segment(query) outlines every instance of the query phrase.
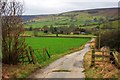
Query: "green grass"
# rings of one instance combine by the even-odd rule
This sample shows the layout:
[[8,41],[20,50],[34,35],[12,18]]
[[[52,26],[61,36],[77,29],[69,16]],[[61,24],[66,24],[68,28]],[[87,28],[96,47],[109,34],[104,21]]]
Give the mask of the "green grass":
[[[30,22],[24,26],[27,28],[31,27],[36,28],[40,28],[44,26],[45,25],[47,25],[49,27],[51,25],[56,26],[54,27],[63,26],[67,26],[71,25],[72,22],[74,25],[79,25],[77,26],[82,25],[84,25],[86,22],[86,20],[90,20],[89,21],[94,19],[95,18],[99,18],[104,16],[94,16],[94,17],[91,15],[85,12],[75,13],[73,12],[74,13],[70,12],[72,13],[67,13],[63,14],[66,16],[61,16],[63,15],[59,16],[45,17],[42,19],[37,20],[36,18],[36,21],[32,22]],[[73,20],[72,18],[71,20],[71,15],[75,15],[76,14],[78,15],[74,16]],[[97,22],[89,22],[89,24],[93,24]],[[86,27],[88,27],[87,25]],[[68,15],[70,16],[67,16]]]
[[[36,21],[36,22],[29,23],[29,25],[28,26],[30,25],[30,26],[32,26],[33,28],[43,27],[44,25],[49,25],[50,26],[50,25],[53,25],[54,23],[52,20],[50,21],[47,20],[47,21]],[[28,27],[29,28],[29,27]]]
[[[40,36],[51,36],[53,34],[49,34],[42,32],[37,32],[37,35]],[[34,31],[25,31],[25,35],[28,36],[34,36]],[[55,35],[54,34],[54,36],[55,36]]]
[[77,48],[81,46],[83,44],[84,44],[89,40],[91,39],[87,38],[39,38],[36,37],[32,38],[26,38],[28,44],[32,46],[34,50],[35,49],[39,49],[46,48],[50,50],[51,53],[52,51],[52,54],[56,54],[63,53],[63,52],[73,48]]
[[33,35],[33,31],[25,31],[25,34],[28,35],[32,36]]
[[[44,64],[45,60],[50,60],[45,63],[49,64],[49,62],[53,61],[61,56],[62,56],[68,52],[69,51],[74,50],[78,48],[90,40],[90,38],[51,38],[43,37],[45,38],[41,37],[43,38],[35,37],[30,37],[26,38],[26,43],[27,41],[28,45],[32,46],[32,47],[35,51],[35,56],[38,62],[42,64],[40,65]],[[51,56],[52,58],[53,59],[48,59],[43,52],[43,48],[46,48]],[[35,49],[39,49],[39,53],[37,50]]]
[[[102,18],[105,20],[106,20],[106,17],[113,19],[117,17],[117,18],[120,17],[116,12],[116,10],[113,11],[113,8],[112,10],[108,9],[107,11],[107,9],[105,10],[104,10],[100,11],[102,10],[97,10],[97,13],[92,13],[94,14],[88,13],[94,10],[84,11],[80,11],[70,12],[66,12],[59,14],[50,15],[38,17],[33,20],[33,22],[29,21],[31,22],[28,22],[28,24],[24,26],[28,28],[32,26],[34,28],[39,28],[44,26],[45,25],[49,25],[47,26],[53,25],[55,27],[61,26],[65,25],[63,26],[68,26],[72,24],[73,22],[73,24],[78,26],[83,25],[87,23],[88,24],[95,24],[99,23],[99,19]],[[112,24],[113,22],[113,27],[117,27],[118,25],[119,24],[113,21]],[[97,19],[97,23],[96,21],[94,22],[95,17]],[[91,26],[86,26],[84,27],[88,28]]]

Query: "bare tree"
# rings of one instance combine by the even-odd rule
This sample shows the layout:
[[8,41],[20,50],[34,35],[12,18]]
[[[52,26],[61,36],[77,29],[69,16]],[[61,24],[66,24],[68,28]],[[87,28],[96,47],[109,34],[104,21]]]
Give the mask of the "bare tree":
[[2,6],[1,7],[2,3],[1,5],[1,0],[0,1],[0,80],[2,77],[2,49],[1,51],[2,47],[2,27],[1,18]]
[[0,4],[2,4],[2,11],[1,15],[2,19],[2,54],[3,52],[2,59],[3,63],[10,64],[17,64],[19,62],[20,56],[22,53],[23,55],[27,46],[25,44],[25,39],[20,37],[20,35],[23,31],[24,32],[23,24],[22,21],[21,16],[23,12],[23,5],[21,3],[14,0],[11,2],[8,1],[2,2]]
[[2,53],[1,51],[3,50],[1,50],[2,46],[2,28],[1,17],[2,7],[1,0],[0,1],[0,59],[1,61]]

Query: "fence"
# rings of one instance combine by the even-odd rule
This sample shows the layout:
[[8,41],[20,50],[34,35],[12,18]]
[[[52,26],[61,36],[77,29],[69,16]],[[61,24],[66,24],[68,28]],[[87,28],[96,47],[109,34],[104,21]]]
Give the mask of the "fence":
[[29,45],[28,49],[25,49],[25,53],[21,54],[19,61],[19,62],[23,64],[26,63],[31,63],[35,64],[36,63],[34,55],[34,51]]
[[113,52],[112,52],[115,64],[119,69],[120,67],[120,60],[117,58],[119,58],[118,55],[119,53],[115,51]]
[[50,54],[48,50],[49,49],[43,48],[41,49],[34,49],[34,54],[36,61],[40,63],[47,60],[51,58]]
[[[92,56],[91,60],[92,58],[91,63],[91,67],[94,66],[95,66],[95,62],[96,62],[95,58],[98,57],[102,57],[103,58],[102,61],[104,61],[104,57],[108,57],[112,62],[110,63],[114,63],[119,69],[120,67],[120,60],[118,59],[118,55],[119,53],[113,50],[106,51],[103,51],[92,49]],[[100,56],[96,55],[95,52],[101,52],[103,54]],[[104,55],[105,52],[110,55],[107,55],[109,56]]]
[[[47,56],[48,58],[52,58],[51,57],[47,49],[46,48],[40,49],[35,49],[33,50],[29,45],[28,49],[26,49],[24,54],[22,54],[19,60],[20,63],[25,64],[30,63],[37,64],[35,63],[47,60]],[[43,53],[43,54],[42,55],[42,53]]]

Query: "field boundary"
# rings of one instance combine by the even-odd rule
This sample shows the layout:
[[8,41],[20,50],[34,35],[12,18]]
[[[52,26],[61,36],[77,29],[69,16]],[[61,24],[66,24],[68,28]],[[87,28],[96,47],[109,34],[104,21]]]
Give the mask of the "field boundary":
[[59,37],[53,36],[20,36],[23,37],[41,37],[54,38],[94,38],[89,36],[87,37],[85,37],[81,36],[83,37],[71,36],[57,36]]

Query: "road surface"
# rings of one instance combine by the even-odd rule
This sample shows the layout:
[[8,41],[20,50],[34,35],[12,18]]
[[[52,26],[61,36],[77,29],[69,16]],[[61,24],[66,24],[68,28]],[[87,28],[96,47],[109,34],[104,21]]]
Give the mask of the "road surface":
[[34,73],[30,76],[27,78],[83,78],[85,77],[83,71],[84,70],[83,65],[83,60],[85,53],[87,53],[90,49],[89,47],[90,43],[87,43],[84,48],[84,49],[81,50],[70,54],[63,57],[50,64],[49,66],[43,69],[41,69]]

